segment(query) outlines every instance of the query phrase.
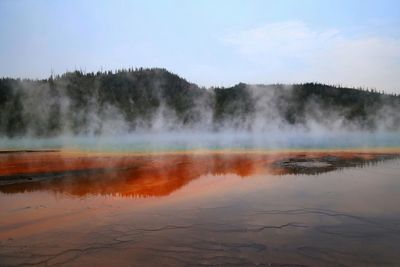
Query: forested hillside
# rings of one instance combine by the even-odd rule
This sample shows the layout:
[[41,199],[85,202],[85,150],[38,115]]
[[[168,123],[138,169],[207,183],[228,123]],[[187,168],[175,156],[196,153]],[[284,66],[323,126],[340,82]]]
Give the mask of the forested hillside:
[[83,73],[79,71],[69,72],[62,75],[43,80],[0,79],[0,135],[14,137],[29,135],[46,137],[67,134],[77,135],[82,134],[110,134],[140,131],[164,131],[197,130],[220,131],[230,129],[245,131],[263,131],[296,127],[306,128],[316,124],[322,127],[336,127],[351,130],[399,130],[400,120],[400,96],[379,93],[375,91],[337,87],[313,83],[289,85],[256,85],[240,84],[227,88],[202,88],[163,69],[130,69],[111,72]]

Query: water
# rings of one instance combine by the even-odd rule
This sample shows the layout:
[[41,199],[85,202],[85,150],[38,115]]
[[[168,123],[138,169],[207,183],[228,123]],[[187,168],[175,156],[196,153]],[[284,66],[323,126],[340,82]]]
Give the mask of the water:
[[41,266],[200,266],[205,265],[244,266],[396,266],[400,264],[398,251],[400,240],[400,160],[391,153],[381,152],[300,151],[296,152],[220,152],[145,154],[140,155],[72,152],[2,153],[0,157],[0,266],[36,265]]
[[181,132],[159,133],[155,132],[151,133],[136,133],[117,136],[63,136],[52,138],[28,138],[28,137],[8,139],[9,138],[0,138],[0,148],[13,150],[24,149],[58,149],[63,148],[84,150],[88,151],[145,152],[174,151],[189,151],[201,149],[213,150],[230,149],[249,150],[292,149],[316,149],[343,148],[347,149],[365,147],[369,148],[396,147],[400,147],[400,132],[341,132],[324,130],[322,131],[308,132],[300,130],[292,130],[294,131],[257,132],[253,133],[245,132]]

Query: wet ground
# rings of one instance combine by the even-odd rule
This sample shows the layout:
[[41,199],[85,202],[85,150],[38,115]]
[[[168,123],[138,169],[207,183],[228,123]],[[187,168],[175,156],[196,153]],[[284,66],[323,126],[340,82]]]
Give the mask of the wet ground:
[[94,153],[56,151],[1,151],[0,156],[0,266],[51,266],[55,265],[76,266],[400,266],[400,226],[400,160],[396,151],[352,151],[218,152],[146,154]]

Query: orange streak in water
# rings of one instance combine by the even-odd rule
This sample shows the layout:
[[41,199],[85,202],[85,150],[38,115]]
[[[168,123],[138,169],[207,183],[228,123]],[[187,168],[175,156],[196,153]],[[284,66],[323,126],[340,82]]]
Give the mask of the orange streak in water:
[[[278,175],[289,173],[287,169],[274,166],[273,163],[287,158],[317,158],[329,155],[346,159],[359,158],[365,160],[372,160],[379,155],[375,152],[330,152],[314,151],[312,152],[259,153],[218,153],[146,155],[79,153],[49,152],[25,153],[13,153],[0,155],[0,177],[11,176],[17,180],[19,175],[26,178],[33,177],[31,181],[27,180],[20,183],[0,186],[0,192],[10,193],[43,190],[66,193],[78,196],[83,196],[89,194],[115,195],[144,197],[159,196],[166,196],[177,190],[191,181],[207,174],[216,175],[234,174],[242,177],[246,177],[259,173]],[[35,180],[38,176],[41,179]]]

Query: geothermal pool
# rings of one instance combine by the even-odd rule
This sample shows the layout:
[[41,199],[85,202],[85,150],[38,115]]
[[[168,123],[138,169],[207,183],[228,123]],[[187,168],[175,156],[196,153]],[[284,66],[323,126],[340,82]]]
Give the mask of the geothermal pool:
[[314,150],[310,149],[284,150],[216,150],[145,153],[56,150],[9,150],[0,152],[0,266],[242,266],[400,266],[400,149],[371,149]]

